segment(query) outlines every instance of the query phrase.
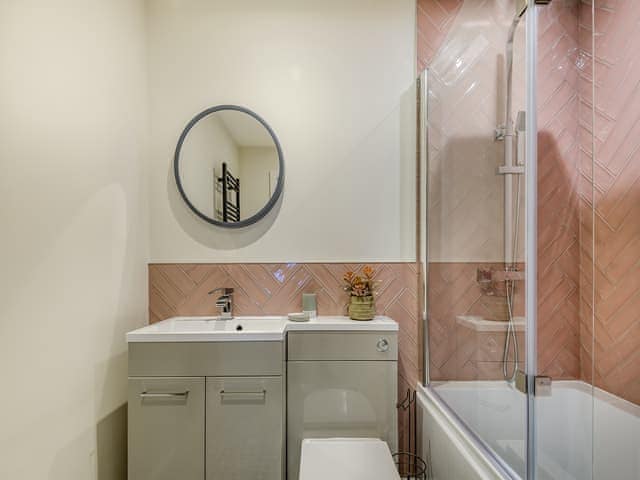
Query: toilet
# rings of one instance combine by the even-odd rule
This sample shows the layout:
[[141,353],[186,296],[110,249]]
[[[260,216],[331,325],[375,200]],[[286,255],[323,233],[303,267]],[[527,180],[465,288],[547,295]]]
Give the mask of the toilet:
[[302,441],[301,451],[299,480],[401,480],[386,442],[379,439],[371,438],[329,438],[327,439],[306,439]]

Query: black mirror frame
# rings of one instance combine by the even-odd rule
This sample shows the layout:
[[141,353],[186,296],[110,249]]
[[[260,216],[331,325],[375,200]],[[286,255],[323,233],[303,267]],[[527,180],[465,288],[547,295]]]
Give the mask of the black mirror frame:
[[[253,225],[267,215],[272,209],[282,194],[285,174],[284,159],[280,143],[275,133],[265,120],[255,113],[247,108],[236,105],[219,105],[209,108],[196,115],[187,125],[179,137],[174,156],[174,176],[178,190],[182,198],[190,209],[199,217],[203,220],[213,225],[226,228],[240,228]],[[269,133],[275,143],[278,155],[279,167],[279,173],[276,188],[268,202],[256,213],[252,216],[244,220],[237,222],[222,222],[209,217],[197,209],[191,202],[187,196],[180,179],[179,169],[180,153],[185,140],[188,134],[198,121],[216,111],[231,110],[241,112],[249,115],[262,124]]]

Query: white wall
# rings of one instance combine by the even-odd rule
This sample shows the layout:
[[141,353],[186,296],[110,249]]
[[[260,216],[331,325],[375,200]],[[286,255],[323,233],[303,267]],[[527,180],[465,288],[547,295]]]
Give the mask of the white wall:
[[[153,0],[144,5],[143,0],[7,0],[0,3],[0,192],[0,264],[0,376],[2,380],[0,418],[0,479],[71,480],[123,478],[125,457],[126,348],[124,333],[146,323],[146,264],[150,246],[155,260],[390,260],[414,258],[413,159],[410,139],[414,54],[414,1],[407,0],[297,1],[191,1]],[[281,139],[287,162],[287,185],[280,213],[244,232],[222,233],[196,220],[179,199],[171,173],[171,158],[180,130],[201,108],[223,102],[246,104],[267,118]],[[153,126],[150,156],[147,150],[147,125]]]
[[146,122],[145,105],[144,8],[140,1],[128,0],[7,0],[0,3],[0,224],[0,382],[0,479],[41,480],[122,479],[125,458],[126,347],[124,333],[146,322],[146,195],[141,171]]
[[[411,0],[318,0],[194,0],[187,2],[156,0],[147,2],[151,125],[150,186],[150,261],[386,261],[415,259],[415,150],[404,130],[415,130],[415,120],[407,115],[416,99],[407,94],[414,80],[415,1]],[[207,107],[225,102],[244,105],[266,118],[281,140],[286,164],[285,192],[279,210],[258,225],[241,231],[221,231],[197,219],[178,198],[171,169],[172,155],[180,132],[193,115]]]
[[222,163],[226,162],[232,173],[237,176],[239,168],[239,152],[236,144],[222,121],[215,115],[208,115],[199,121],[190,131],[181,149],[181,156],[180,169],[182,186],[194,206],[205,215],[214,218],[214,170],[216,178],[222,175]]
[[241,218],[245,219],[257,213],[267,202],[271,196],[272,189],[271,184],[275,185],[276,181],[272,182],[270,175],[277,176],[278,168],[278,157],[277,150],[273,147],[244,147],[239,149],[239,176],[241,180],[241,189],[240,193],[241,201]]

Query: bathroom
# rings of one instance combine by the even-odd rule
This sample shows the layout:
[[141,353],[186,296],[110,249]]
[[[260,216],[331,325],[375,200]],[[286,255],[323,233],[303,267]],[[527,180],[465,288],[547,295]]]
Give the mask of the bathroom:
[[629,0],[5,0],[0,3],[0,119],[3,268],[0,309],[0,360],[3,383],[0,420],[0,479],[36,480],[259,479],[415,479],[640,480],[640,149],[640,74],[635,47],[640,36],[640,2]]

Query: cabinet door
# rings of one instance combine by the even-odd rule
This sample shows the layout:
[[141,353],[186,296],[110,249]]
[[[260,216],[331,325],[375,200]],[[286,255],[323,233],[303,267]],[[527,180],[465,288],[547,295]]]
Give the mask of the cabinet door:
[[128,398],[128,479],[133,480],[204,480],[205,378],[130,378]]
[[393,361],[290,361],[287,365],[287,465],[287,475],[289,480],[298,480],[298,473],[302,440],[306,438],[326,438],[349,437],[378,438],[386,441],[391,451],[395,453],[397,442],[397,363]]
[[283,386],[282,377],[207,377],[206,434],[206,480],[232,480],[236,479],[267,480],[282,480],[283,476],[284,445]]

